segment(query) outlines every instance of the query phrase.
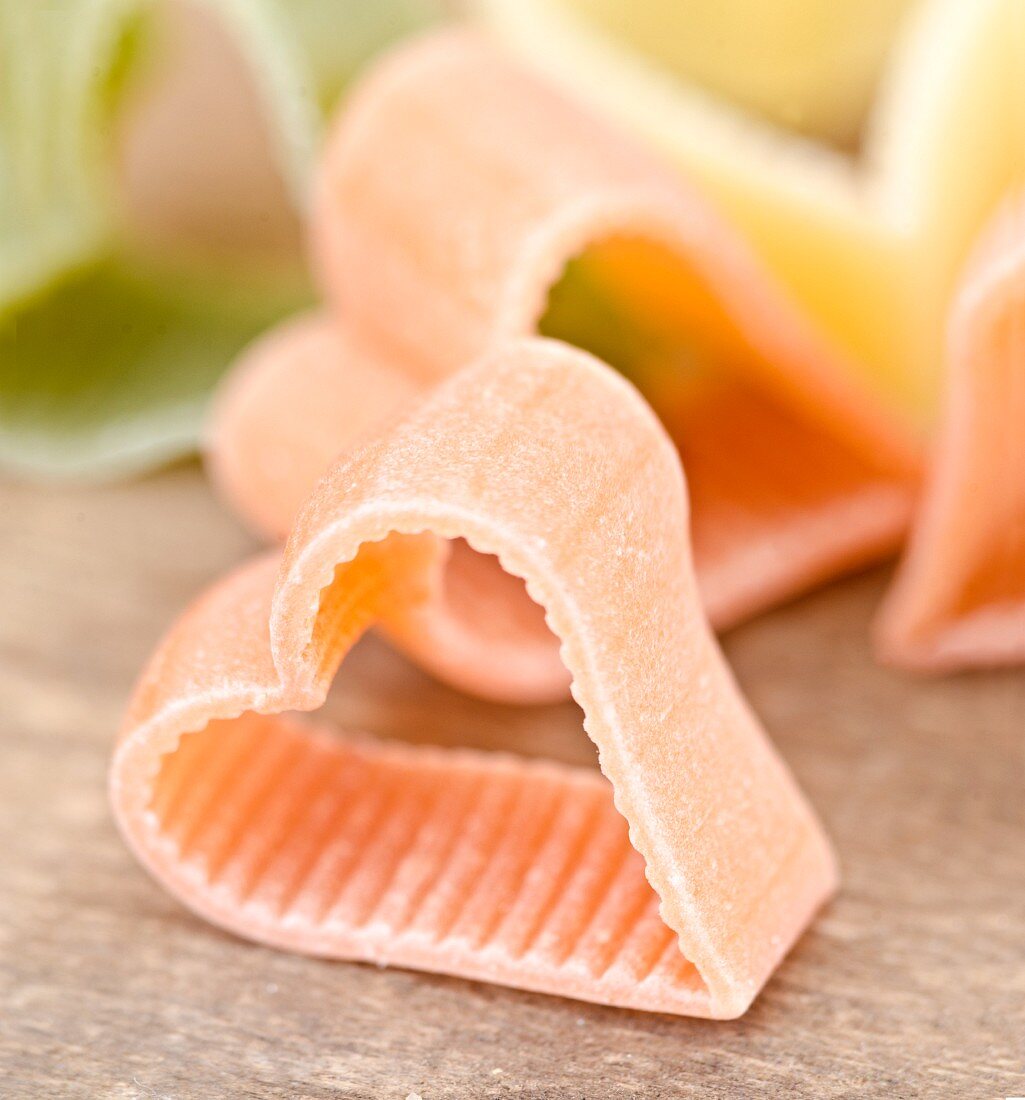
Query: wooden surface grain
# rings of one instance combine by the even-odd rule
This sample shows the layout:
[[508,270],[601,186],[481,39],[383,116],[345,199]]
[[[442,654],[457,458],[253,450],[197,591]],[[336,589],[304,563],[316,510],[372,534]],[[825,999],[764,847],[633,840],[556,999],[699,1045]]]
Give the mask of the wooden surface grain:
[[[924,682],[875,668],[869,659],[866,628],[885,579],[881,573],[847,581],[732,633],[725,645],[739,678],[828,825],[844,863],[844,892],[803,940],[743,1021],[719,1024],[608,1009],[446,978],[289,956],[233,939],[188,914],[145,875],[119,841],[105,803],[105,771],[111,739],[132,679],[166,624],[193,593],[252,548],[249,540],[213,501],[197,469],[187,466],[133,485],[59,492],[0,485],[0,1093],[1,1097],[161,1097],[558,1098],[803,1096],[990,1097],[1025,1095],[1025,675],[1017,671]],[[508,711],[463,699],[434,684],[369,638],[344,666],[330,706],[344,723],[380,734],[505,747],[584,763],[594,759],[573,707]]]

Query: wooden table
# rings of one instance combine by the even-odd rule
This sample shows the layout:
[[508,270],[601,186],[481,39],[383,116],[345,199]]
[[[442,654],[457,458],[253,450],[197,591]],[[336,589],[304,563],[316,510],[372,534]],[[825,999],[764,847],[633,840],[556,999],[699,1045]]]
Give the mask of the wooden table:
[[[187,466],[139,483],[98,490],[54,491],[0,485],[0,1068],[0,1097],[193,1097],[540,1098],[850,1096],[991,1098],[1025,1094],[1025,676],[1020,672],[920,681],[874,668],[866,632],[885,577],[873,574],[837,586],[732,633],[725,646],[741,680],[837,840],[845,871],[844,893],[802,942],[743,1021],[717,1024],[609,1009],[452,979],[294,957],[235,940],[190,916],[138,867],[115,834],[103,790],[110,742],[133,677],[169,620],[193,593],[250,549],[250,541],[212,499],[197,469]],[[351,725],[386,734],[504,746],[583,762],[594,759],[573,707],[508,712],[466,700],[430,682],[370,638],[344,667],[331,707]]]

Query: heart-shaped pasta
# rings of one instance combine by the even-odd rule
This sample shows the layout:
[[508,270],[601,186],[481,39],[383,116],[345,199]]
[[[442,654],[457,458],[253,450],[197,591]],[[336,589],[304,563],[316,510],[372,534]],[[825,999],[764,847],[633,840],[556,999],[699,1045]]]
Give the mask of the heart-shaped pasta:
[[[703,601],[714,626],[723,628],[827,579],[894,551],[908,520],[917,469],[915,450],[850,376],[841,358],[811,330],[726,224],[668,170],[466,32],[445,32],[400,49],[361,85],[328,144],[317,190],[312,239],[330,312],[279,329],[249,352],[222,394],[209,434],[210,469],[228,499],[258,530],[279,538],[287,533],[297,508],[334,456],[374,433],[448,375],[504,342],[541,332],[594,351],[633,380],[658,414],[682,455],[690,486],[694,555]],[[489,593],[483,623],[467,600],[441,599],[422,611],[418,632],[392,636],[422,665],[465,691],[519,701],[565,695],[567,682],[553,642],[500,573],[458,543],[447,568],[450,592]],[[521,625],[500,652],[488,636],[486,619],[499,603]]]
[[[441,386],[407,419],[333,468],[303,508],[283,556],[258,560],[213,588],[174,626],[141,678],[112,767],[112,800],[131,848],[157,877],[195,911],[244,936],[314,954],[411,966],[618,1005],[711,1017],[741,1014],[837,882],[834,858],[819,825],[738,690],[704,619],[690,561],[684,482],[675,449],[653,413],[629,383],[592,357],[557,342],[523,339],[492,353]],[[376,621],[407,630],[438,579],[448,539],[461,538],[523,580],[556,635],[603,772],[466,751],[391,745],[335,736],[286,713],[318,709],[341,660],[361,631]]]
[[895,663],[930,671],[1025,662],[1025,200],[1020,194],[1005,202],[982,235],[964,272],[950,319],[946,402],[923,500],[903,564],[879,620],[877,634],[882,656]]

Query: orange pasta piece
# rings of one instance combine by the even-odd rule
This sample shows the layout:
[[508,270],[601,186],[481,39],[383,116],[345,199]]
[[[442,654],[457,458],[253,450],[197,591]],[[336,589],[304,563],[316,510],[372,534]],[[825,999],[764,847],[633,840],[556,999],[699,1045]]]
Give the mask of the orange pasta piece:
[[[365,80],[328,144],[314,205],[312,246],[331,317],[288,328],[254,350],[227,389],[210,432],[210,465],[231,502],[260,530],[276,535],[287,528],[299,503],[324,470],[323,456],[337,454],[389,418],[388,399],[400,407],[487,350],[539,330],[599,353],[634,381],[658,412],[684,459],[691,487],[696,564],[703,598],[714,625],[725,627],[828,578],[894,551],[907,522],[916,467],[914,448],[855,384],[834,351],[810,331],[725,224],[669,171],[466,32],[446,32],[398,51]],[[560,690],[553,648],[531,630],[524,633],[525,659],[482,679],[484,659],[468,670],[456,658],[442,674],[464,688],[506,698],[547,698]],[[500,576],[462,548],[453,551],[448,569],[458,590],[463,571],[473,571],[472,589],[483,595]],[[480,624],[448,607],[449,627],[470,643]],[[430,667],[435,644],[410,649]],[[523,689],[527,667],[537,670],[535,692]]]
[[[684,485],[677,455],[654,415],[632,387],[597,360],[555,341],[512,341],[435,390],[410,416],[334,466],[301,511],[281,561],[271,555],[243,568],[203,596],[170,631],[140,680],[113,763],[111,789],[118,822],[141,861],[192,909],[238,934],[303,952],[428,969],[609,1004],[719,1018],[741,1014],[836,884],[835,862],[818,823],[739,693],[703,616],[691,566]],[[283,712],[316,710],[353,640],[375,621],[402,632],[429,603],[452,538],[498,558],[547,612],[604,773],[483,753],[385,744],[342,736]]]
[[949,366],[945,412],[922,505],[906,555],[879,621],[878,638],[882,657],[894,663],[933,671],[1025,662],[1025,201],[1020,197],[1000,209],[969,262],[953,307],[948,343]]

